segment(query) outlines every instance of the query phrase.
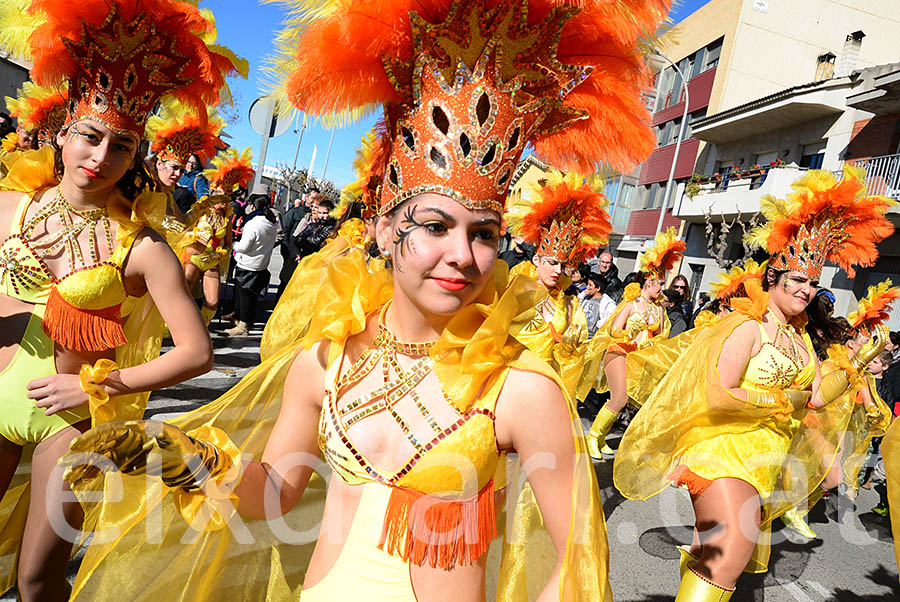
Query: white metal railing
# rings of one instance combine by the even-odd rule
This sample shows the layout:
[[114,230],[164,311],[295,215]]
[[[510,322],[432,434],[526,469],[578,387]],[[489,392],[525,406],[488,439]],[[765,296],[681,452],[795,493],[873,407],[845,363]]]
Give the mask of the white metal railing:
[[866,159],[846,161],[846,163],[862,168],[866,171],[867,195],[880,195],[895,199],[900,200],[900,154],[894,154]]

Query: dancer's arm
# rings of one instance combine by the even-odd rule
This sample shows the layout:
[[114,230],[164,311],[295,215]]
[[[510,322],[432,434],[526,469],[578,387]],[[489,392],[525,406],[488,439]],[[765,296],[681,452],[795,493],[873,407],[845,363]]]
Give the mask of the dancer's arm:
[[573,485],[575,450],[570,417],[565,400],[559,387],[553,380],[539,374],[514,370],[510,374],[496,405],[496,433],[498,445],[503,449],[514,449],[519,455],[552,541],[557,552],[557,566],[538,600],[559,600],[559,578],[565,555],[572,514]]
[[758,325],[754,320],[747,320],[734,329],[723,344],[717,365],[720,383],[727,393],[743,401],[748,401],[748,392],[739,386],[742,377],[753,353],[759,350],[761,342]]
[[286,378],[282,406],[260,462],[255,461],[245,465],[242,478],[235,490],[239,500],[238,510],[241,515],[251,518],[272,518],[280,516],[292,508],[300,499],[308,483],[318,458],[317,431],[322,401],[324,397],[325,359],[325,344],[300,352],[295,358]]

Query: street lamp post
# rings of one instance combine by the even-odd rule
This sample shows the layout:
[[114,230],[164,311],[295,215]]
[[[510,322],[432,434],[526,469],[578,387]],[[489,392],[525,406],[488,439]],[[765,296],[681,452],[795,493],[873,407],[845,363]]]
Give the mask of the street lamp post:
[[689,96],[688,83],[684,75],[677,65],[669,58],[656,50],[655,55],[665,60],[671,65],[682,80],[685,95],[685,99],[683,115],[671,167],[665,189],[662,207],[658,221],[656,233],[661,232],[665,215],[668,208],[670,190],[673,182],[681,145],[686,130],[690,100]]

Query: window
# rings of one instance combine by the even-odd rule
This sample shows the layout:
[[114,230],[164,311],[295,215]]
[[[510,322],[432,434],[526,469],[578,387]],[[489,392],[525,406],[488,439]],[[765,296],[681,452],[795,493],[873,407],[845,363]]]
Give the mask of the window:
[[623,183],[621,192],[618,193],[618,199],[615,206],[612,211],[613,216],[612,221],[614,227],[623,229],[627,228],[629,222],[636,190],[636,186],[627,183]]
[[814,143],[808,144],[803,146],[799,165],[801,168],[816,169],[821,169],[824,161],[826,141],[819,141]]
[[709,70],[717,66],[720,56],[722,48],[722,40],[721,38],[707,47],[707,55],[703,71]]
[[687,76],[691,78],[695,77],[701,73],[705,64],[707,52],[707,48],[702,48],[695,53],[695,57],[693,61],[691,73]]
[[657,79],[658,83],[657,88],[657,94],[655,111],[658,111],[666,107],[669,96],[671,92],[673,81],[674,71],[670,66],[661,71]]
[[657,203],[660,191],[660,186],[658,182],[652,184],[649,189],[649,192],[645,206],[645,209],[653,209],[657,207]]

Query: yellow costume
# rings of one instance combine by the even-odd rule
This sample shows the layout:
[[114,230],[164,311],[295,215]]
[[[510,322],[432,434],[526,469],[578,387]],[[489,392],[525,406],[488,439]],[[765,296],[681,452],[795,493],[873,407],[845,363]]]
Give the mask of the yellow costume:
[[[84,216],[115,223],[115,232],[106,225],[107,243],[116,241],[107,260],[86,262],[63,277],[52,275],[39,258],[48,246],[34,246],[30,229],[46,218],[49,211],[65,211],[59,196],[54,198],[53,189],[45,193],[38,212],[29,209],[36,194],[56,184],[53,168],[53,148],[45,147],[41,150],[16,153],[3,158],[9,174],[0,183],[0,189],[23,193],[9,236],[0,247],[0,292],[33,304],[32,314],[13,359],[0,373],[0,388],[11,393],[4,398],[0,435],[19,445],[36,444],[67,426],[91,417],[88,405],[46,416],[26,395],[26,384],[32,380],[56,373],[54,347],[59,344],[75,350],[96,351],[107,350],[121,369],[141,364],[159,356],[162,334],[162,319],[148,295],[139,298],[127,297],[121,278],[122,265],[136,237],[144,227],[158,225],[163,212],[163,196],[145,191],[131,204],[119,195],[104,215]],[[30,463],[26,456],[0,504],[0,531],[4,534],[0,559],[0,589],[5,591],[14,585],[16,560],[28,502]],[[113,398],[115,420],[141,418],[149,396],[148,392]]]
[[[572,397],[576,385],[581,377],[584,367],[588,333],[586,317],[576,297],[564,293],[570,282],[567,276],[560,276],[557,288],[548,292],[544,289],[546,295],[538,304],[533,318],[513,333],[517,339],[549,364],[559,375],[568,394]],[[532,262],[521,262],[510,271],[514,275],[522,274],[537,281],[537,270]],[[545,313],[553,315],[549,321],[545,317]]]
[[[474,562],[491,543],[496,528],[504,538],[497,599],[524,600],[537,595],[557,560],[549,538],[531,536],[544,530],[530,487],[507,489],[508,507],[516,518],[497,525],[494,492],[516,480],[502,476],[511,469],[497,449],[493,432],[493,405],[510,369],[534,371],[556,380],[555,373],[508,335],[509,326],[534,305],[534,283],[519,277],[508,282],[505,264],[498,264],[492,281],[478,299],[454,317],[440,338],[418,361],[422,368],[407,370],[408,377],[421,379],[432,370],[460,419],[449,428],[435,433],[433,442],[419,441],[409,462],[394,472],[370,464],[355,448],[347,426],[372,409],[365,403],[348,402],[342,393],[349,389],[351,401],[360,397],[352,382],[366,371],[379,371],[394,342],[388,330],[349,370],[343,365],[343,346],[349,337],[363,330],[391,299],[392,282],[389,270],[371,272],[361,252],[353,250],[328,264],[314,303],[314,319],[299,345],[306,348],[321,340],[328,341],[328,394],[320,417],[319,444],[336,477],[365,489],[339,562],[309,592],[311,599],[335,599],[336,593],[378,592],[378,599],[410,599],[409,563],[449,566]],[[297,598],[311,547],[280,543],[262,520],[245,523],[255,541],[238,543],[228,528],[202,531],[196,538],[183,539],[190,531],[185,518],[194,519],[199,513],[197,504],[180,514],[186,504],[172,503],[180,491],[147,489],[145,476],[124,476],[122,501],[110,500],[90,512],[88,519],[100,532],[116,526],[121,534],[111,542],[93,544],[87,551],[73,591],[74,599],[104,599],[113,595],[133,600],[175,599],[208,600]],[[299,346],[292,341],[256,368],[219,400],[172,422],[190,433],[201,427],[217,427],[229,433],[240,452],[252,458],[260,457],[280,407],[285,377]],[[597,487],[573,403],[568,403],[577,453],[572,523],[560,585],[560,599],[609,599],[605,527]],[[309,515],[323,494],[321,481],[313,480],[300,503],[283,518],[294,530],[317,521]],[[455,469],[428,461],[429,455],[461,454],[477,468],[470,482]],[[126,576],[135,558],[141,558],[143,569],[165,568],[167,579],[143,581]],[[162,525],[163,544],[147,543],[145,519]]]
[[[881,451],[885,465],[889,507],[900,508],[900,420],[894,419],[887,431],[881,443]],[[900,512],[895,511],[890,514],[892,531],[894,538],[895,557],[900,567]]]

